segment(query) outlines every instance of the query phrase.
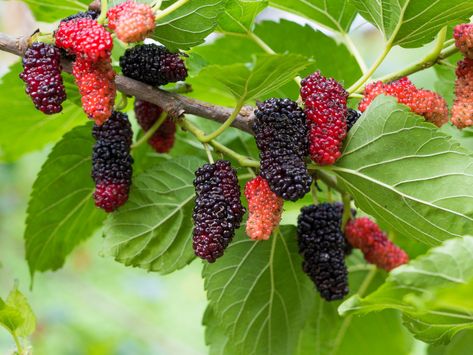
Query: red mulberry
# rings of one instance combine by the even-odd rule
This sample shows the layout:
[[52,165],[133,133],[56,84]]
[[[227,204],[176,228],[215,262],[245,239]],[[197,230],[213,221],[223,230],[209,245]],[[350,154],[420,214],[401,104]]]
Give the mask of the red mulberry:
[[302,208],[297,227],[299,251],[303,258],[303,270],[312,280],[323,298],[329,301],[342,299],[349,292],[348,283],[348,272],[344,261],[346,246],[345,238],[341,230],[341,210],[339,204],[334,204],[324,203],[319,205],[313,205]]
[[95,62],[109,59],[113,44],[112,37],[108,31],[96,21],[90,18],[85,17],[83,18],[76,18],[72,20],[61,22],[58,29],[55,34],[56,46],[66,50],[68,54],[72,54],[90,61]]
[[115,31],[117,38],[126,43],[129,43],[142,41],[150,34],[154,31],[155,25],[155,18],[153,10],[150,6],[130,0],[128,0],[110,9],[107,13],[108,21],[108,25],[110,29]]
[[153,44],[146,44],[133,47],[126,50],[124,55],[120,59],[120,66],[124,75],[133,79],[152,85],[165,85],[171,82],[183,81],[187,76],[187,70],[183,61],[178,53],[171,53],[166,47]]
[[455,41],[456,47],[463,53],[465,57],[473,59],[473,24],[460,24],[455,27],[453,33]]
[[396,81],[386,84],[379,81],[370,84],[366,86],[363,98],[359,105],[360,111],[364,112],[371,103],[378,95],[383,94],[397,98],[398,102],[410,107],[413,112],[424,117],[428,121],[439,127],[448,121],[448,107],[446,101],[439,95],[431,91],[418,89],[406,76]]
[[22,61],[24,70],[19,76],[26,84],[26,92],[31,98],[36,108],[46,114],[54,114],[62,111],[62,103],[66,98],[66,94],[61,75],[60,52],[57,48],[51,45],[42,43],[34,43],[28,48]]
[[386,233],[382,232],[376,223],[365,217],[361,218],[353,219],[347,223],[345,230],[345,235],[349,243],[355,248],[360,249],[363,253],[366,260],[370,263],[374,264],[380,268],[389,271],[409,261],[408,255],[401,249],[392,243],[388,238]]
[[452,123],[459,128],[469,127],[473,125],[473,59],[465,59],[458,62],[456,72],[457,78],[455,84],[455,99],[452,110]]
[[112,113],[116,92],[115,77],[115,73],[111,65],[110,60],[93,63],[78,57],[73,64],[73,75],[82,97],[82,105],[84,110],[88,117],[95,120],[96,124],[100,125],[108,119]]
[[[166,119],[148,141],[148,142],[154,149],[157,153],[166,153],[170,151],[174,144],[176,129],[176,125],[172,119],[166,117]],[[158,106],[148,102],[136,99],[134,108],[136,117],[139,124],[144,131],[148,131],[152,127],[162,114],[163,110]]]
[[112,212],[122,205],[127,201],[132,177],[132,166],[133,160],[130,154],[130,148],[132,140],[132,132],[130,123],[126,114],[114,111],[109,120],[101,126],[95,125],[93,129],[93,136],[97,140],[93,148],[92,165],[93,163],[92,176],[96,185],[94,196],[96,206],[101,208],[108,212]]
[[245,187],[245,195],[248,201],[249,216],[246,225],[246,232],[249,237],[254,240],[268,240],[274,228],[278,226],[281,218],[283,203],[283,199],[279,197],[270,190],[268,183],[265,179],[260,176],[258,176],[247,183]]
[[286,200],[294,201],[304,196],[310,189],[312,179],[307,170],[304,159],[307,154],[307,148],[308,144],[306,118],[303,112],[296,103],[288,99],[277,99],[273,98],[258,104],[253,125],[257,145],[260,151],[261,166],[260,171],[261,176],[267,180],[272,191],[278,196]]
[[240,189],[236,173],[228,161],[219,160],[213,164],[206,164],[196,171],[195,176],[194,184],[196,191],[196,198],[193,216],[194,223],[193,240],[193,247],[197,256],[211,263],[221,256],[233,237],[235,230],[239,228],[244,214],[245,210],[240,201]]
[[333,79],[329,79],[316,72],[303,80],[301,83],[301,96],[305,105],[305,112],[307,117],[309,128],[309,149],[310,155],[313,161],[320,165],[329,165],[334,164],[341,155],[341,148],[347,133],[347,126],[346,122],[347,110],[347,102],[348,94],[340,84]]

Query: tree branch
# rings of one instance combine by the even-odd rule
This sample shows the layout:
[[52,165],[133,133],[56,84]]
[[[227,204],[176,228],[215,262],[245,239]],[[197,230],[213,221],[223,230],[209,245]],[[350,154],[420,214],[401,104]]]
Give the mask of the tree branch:
[[[226,121],[231,115],[234,109],[226,107],[215,105],[174,93],[167,92],[163,90],[157,89],[135,80],[117,74],[115,82],[118,90],[130,96],[134,96],[138,98],[155,104],[161,107],[173,117],[178,117],[184,114],[190,114],[198,116],[222,123]],[[8,52],[22,57],[28,47],[29,35],[15,38],[0,32],[0,50]],[[253,107],[249,106],[244,106],[233,122],[231,126],[252,134],[251,123],[254,118]],[[70,73],[72,72],[72,66],[70,61],[62,61],[63,71]]]

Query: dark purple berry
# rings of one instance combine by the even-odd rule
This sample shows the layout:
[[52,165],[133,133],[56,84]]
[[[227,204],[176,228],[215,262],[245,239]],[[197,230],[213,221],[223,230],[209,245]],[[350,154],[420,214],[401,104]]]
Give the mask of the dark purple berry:
[[349,108],[348,107],[348,111],[346,119],[347,129],[349,131],[357,121],[360,118],[361,114],[359,111]]

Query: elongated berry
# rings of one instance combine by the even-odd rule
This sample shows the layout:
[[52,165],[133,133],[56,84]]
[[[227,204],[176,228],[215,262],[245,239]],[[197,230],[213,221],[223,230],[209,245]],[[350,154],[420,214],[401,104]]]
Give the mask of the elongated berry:
[[24,71],[20,74],[20,78],[26,83],[26,92],[31,98],[36,108],[46,114],[54,114],[62,111],[62,103],[66,98],[66,94],[61,75],[60,52],[57,48],[52,45],[36,42],[31,45],[26,51],[22,61]]
[[363,253],[366,260],[370,263],[374,264],[380,268],[389,271],[409,261],[408,255],[401,249],[395,245],[388,239],[387,234],[382,231],[381,230],[376,223],[365,217],[350,220],[347,224],[345,230],[345,235],[349,243],[355,248],[360,249]]
[[260,176],[259,176],[246,183],[245,189],[245,195],[248,202],[248,208],[249,216],[246,225],[246,232],[249,237],[254,240],[268,240],[274,229],[274,228],[278,226],[281,218],[283,203],[283,199],[279,197],[273,192],[271,190],[267,181]]
[[473,125],[473,59],[466,58],[458,62],[456,71],[455,92],[455,98],[452,110],[452,115],[451,120],[453,124],[459,128],[465,128]]
[[195,172],[195,177],[194,184],[196,192],[196,199],[193,214],[194,225],[193,236],[193,247],[196,255],[201,258],[206,260],[211,263],[223,255],[225,249],[233,238],[235,230],[239,228],[244,214],[245,210],[240,201],[240,189],[236,172],[228,161],[219,160],[213,164],[205,164]]
[[340,84],[333,79],[324,77],[317,71],[301,81],[301,96],[304,102],[309,128],[309,151],[312,160],[319,165],[330,165],[335,163],[341,155],[341,148],[347,133],[347,125],[346,121],[347,113],[347,102],[348,94]]
[[261,162],[260,171],[261,176],[267,180],[272,191],[278,196],[286,200],[294,201],[304,196],[310,189],[312,179],[307,170],[304,158],[307,154],[308,144],[306,119],[303,112],[296,103],[288,99],[279,99],[273,98],[257,104],[253,126],[253,130],[255,134],[256,143],[260,151],[260,158]]
[[462,52],[464,56],[468,58],[473,59],[473,24],[463,24],[457,25],[454,29],[454,34],[453,32],[456,47]]

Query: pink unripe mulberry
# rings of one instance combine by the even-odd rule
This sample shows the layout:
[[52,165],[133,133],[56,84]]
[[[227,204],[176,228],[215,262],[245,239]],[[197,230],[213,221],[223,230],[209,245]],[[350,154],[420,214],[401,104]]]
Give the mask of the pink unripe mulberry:
[[283,203],[283,199],[272,192],[267,181],[260,176],[258,176],[247,183],[245,187],[245,195],[248,201],[249,213],[249,217],[247,221],[246,228],[247,235],[254,240],[268,240],[275,227],[279,225],[281,218]]
[[459,128],[469,127],[473,125],[473,59],[466,58],[463,60],[458,62],[456,72],[457,78],[455,82],[455,99],[452,110],[452,123]]
[[473,59],[473,24],[460,24],[455,27],[453,35],[454,35],[455,43],[456,47],[463,53],[465,57]]

